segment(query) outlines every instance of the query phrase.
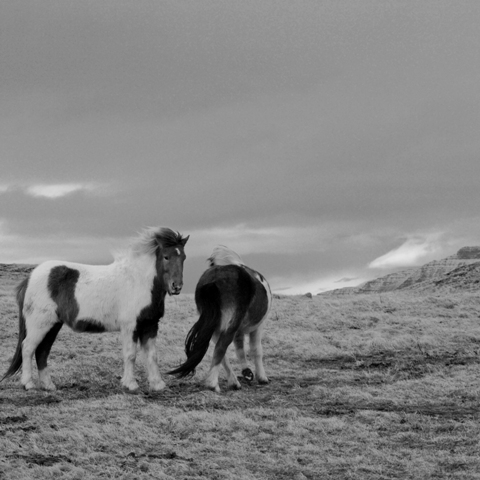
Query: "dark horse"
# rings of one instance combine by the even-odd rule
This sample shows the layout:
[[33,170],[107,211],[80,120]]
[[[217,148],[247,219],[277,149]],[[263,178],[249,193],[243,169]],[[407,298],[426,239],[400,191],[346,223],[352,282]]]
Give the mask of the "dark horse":
[[77,332],[91,332],[120,331],[123,343],[124,369],[122,385],[131,391],[137,389],[138,385],[134,377],[134,366],[138,342],[145,352],[149,384],[151,390],[161,390],[166,386],[159,373],[155,346],[159,320],[164,314],[164,301],[166,294],[175,295],[180,293],[183,283],[183,265],[185,258],[184,247],[189,237],[185,238],[168,228],[145,229],[127,251],[117,256],[111,265],[88,265],[59,261],[48,261],[37,266],[17,288],[17,302],[19,306],[19,334],[17,348],[9,368],[2,380],[15,374],[22,368],[21,382],[27,390],[35,387],[32,377],[32,358],[35,353],[41,387],[48,390],[56,389],[47,368],[47,358],[58,333],[64,323]]
[[263,324],[269,312],[272,298],[269,285],[262,275],[244,264],[236,253],[223,246],[217,246],[209,259],[210,266],[202,275],[197,284],[195,292],[195,300],[200,317],[189,332],[185,342],[186,362],[168,373],[180,377],[184,377],[194,372],[196,367],[206,354],[211,338],[216,343],[209,372],[205,381],[207,388],[220,392],[218,380],[221,362],[228,376],[228,387],[239,390],[240,384],[230,365],[226,355],[227,347],[234,342],[237,357],[241,365],[243,376],[250,381],[255,377],[247,362],[244,347],[244,337],[248,333],[250,342],[250,351],[254,358],[256,374],[259,384],[269,383],[263,365],[263,354],[261,341]]

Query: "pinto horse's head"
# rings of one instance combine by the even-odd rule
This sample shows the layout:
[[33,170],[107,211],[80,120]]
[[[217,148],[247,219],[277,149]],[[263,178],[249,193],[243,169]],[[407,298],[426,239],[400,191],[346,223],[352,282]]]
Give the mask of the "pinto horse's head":
[[183,286],[183,266],[186,256],[184,250],[185,245],[190,236],[183,238],[178,235],[178,242],[172,245],[170,242],[164,241],[160,238],[157,239],[159,247],[157,253],[157,272],[160,279],[163,283],[165,289],[169,295],[177,295],[180,293]]

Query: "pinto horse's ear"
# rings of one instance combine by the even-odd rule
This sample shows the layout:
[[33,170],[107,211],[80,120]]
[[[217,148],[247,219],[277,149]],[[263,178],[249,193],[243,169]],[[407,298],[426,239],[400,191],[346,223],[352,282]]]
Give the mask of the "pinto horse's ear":
[[183,247],[184,247],[188,240],[190,236],[189,234],[188,236],[182,239],[180,243]]

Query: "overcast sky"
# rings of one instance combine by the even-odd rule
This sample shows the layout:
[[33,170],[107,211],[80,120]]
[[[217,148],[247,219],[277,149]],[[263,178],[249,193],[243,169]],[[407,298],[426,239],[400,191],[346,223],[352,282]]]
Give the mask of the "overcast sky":
[[480,245],[480,1],[296,0],[192,0],[188,1],[102,0],[20,0],[0,2],[0,262],[36,263],[50,258],[93,263],[110,263],[112,251],[127,244],[142,226],[167,226],[191,237],[186,247],[185,292],[191,293],[215,244],[225,244],[239,253],[247,264],[263,273],[277,292],[299,293],[351,286],[393,271],[450,255],[464,245]]

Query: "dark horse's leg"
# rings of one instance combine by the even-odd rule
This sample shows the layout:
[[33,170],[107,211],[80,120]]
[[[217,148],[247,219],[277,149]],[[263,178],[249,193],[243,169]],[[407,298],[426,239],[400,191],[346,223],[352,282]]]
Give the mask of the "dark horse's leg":
[[263,362],[263,350],[261,341],[262,335],[262,325],[260,325],[259,328],[253,331],[249,334],[250,342],[250,350],[251,354],[254,358],[256,373],[259,384],[267,384],[269,381],[264,369]]
[[240,364],[243,377],[248,381],[252,381],[254,377],[253,373],[247,362],[244,346],[244,342],[245,336],[242,330],[238,330],[235,335],[234,340],[235,349],[237,358]]
[[233,370],[227,357],[226,355],[222,360],[222,364],[227,374],[228,380],[227,379],[228,386],[230,389],[237,390],[241,389],[241,386]]
[[[241,389],[241,386],[237,378],[235,373],[232,368],[228,359],[226,353],[222,360],[222,365],[224,368],[227,375],[227,380],[228,386],[230,389],[237,390]],[[218,338],[214,336],[214,341],[217,342]]]
[[213,338],[216,343],[209,372],[206,378],[205,383],[208,388],[219,393],[220,391],[218,380],[220,365],[223,363],[225,369],[226,369],[229,376],[229,385],[233,385],[235,382],[235,388],[237,388],[238,381],[232,382],[231,377],[233,376],[233,372],[228,362],[225,358],[226,352],[233,339],[235,332],[229,329],[218,334],[215,334]]
[[47,365],[48,354],[62,324],[58,322],[58,318],[53,308],[44,308],[44,311],[37,311],[41,309],[36,309],[26,317],[26,336],[22,343],[22,359],[23,363],[22,370],[21,383],[27,391],[35,387],[32,378],[32,360],[35,353],[38,368],[41,387],[47,390],[54,390],[55,386],[52,381],[48,372]]

